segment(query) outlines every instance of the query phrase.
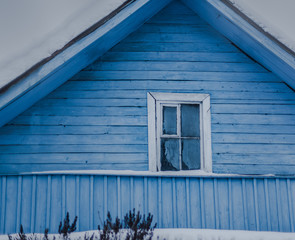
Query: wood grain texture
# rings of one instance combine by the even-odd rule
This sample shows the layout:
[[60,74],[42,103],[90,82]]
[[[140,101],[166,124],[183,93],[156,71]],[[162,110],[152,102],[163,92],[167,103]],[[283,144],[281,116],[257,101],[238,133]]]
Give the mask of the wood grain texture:
[[[109,51],[103,56],[96,55],[97,60],[75,75],[67,82],[19,116],[0,129],[0,162],[1,172],[21,172],[74,169],[148,170],[148,127],[147,92],[194,93],[210,94],[211,107],[212,149],[213,172],[220,173],[265,174],[294,174],[295,138],[295,94],[281,79],[250,58],[209,25],[191,10],[179,1],[174,1]],[[226,223],[215,219],[215,223],[207,223],[214,220],[212,215],[197,219],[192,218],[193,214],[202,214],[195,209],[190,216],[184,215],[178,218],[195,226],[221,226],[234,227],[235,222],[238,226],[251,226],[252,222],[242,223],[229,215]],[[205,208],[213,207],[216,211],[225,203],[221,201],[219,206],[211,202]],[[166,214],[166,206],[160,205],[161,211]],[[123,204],[117,208],[122,210],[127,207]],[[174,205],[181,199],[174,197]],[[172,195],[174,196],[174,185],[172,181]],[[189,182],[188,189],[195,185]],[[174,226],[178,220],[174,218]],[[238,211],[233,207],[232,212]],[[258,212],[264,210],[259,207]],[[162,221],[163,226],[168,224]]]

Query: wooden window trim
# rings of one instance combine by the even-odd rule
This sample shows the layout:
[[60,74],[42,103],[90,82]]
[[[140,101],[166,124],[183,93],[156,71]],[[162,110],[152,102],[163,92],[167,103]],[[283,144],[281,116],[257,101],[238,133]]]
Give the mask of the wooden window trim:
[[[149,161],[149,171],[155,172],[159,171],[158,169],[160,158],[160,147],[159,140],[161,128],[160,124],[161,120],[161,104],[183,104],[187,103],[200,105],[200,126],[201,148],[201,171],[212,172],[212,159],[211,136],[211,124],[210,101],[210,94],[186,93],[171,93],[147,92],[148,112],[148,139]],[[194,170],[185,170],[188,171],[196,171]]]

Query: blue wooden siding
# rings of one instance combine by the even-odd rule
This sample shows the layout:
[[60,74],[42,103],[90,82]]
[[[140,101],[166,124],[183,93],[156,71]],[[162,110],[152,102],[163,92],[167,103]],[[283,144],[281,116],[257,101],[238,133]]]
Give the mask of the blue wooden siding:
[[294,231],[295,204],[295,180],[291,178],[283,178],[251,177],[247,178],[207,177],[175,177],[135,176],[79,175],[24,175],[20,176],[0,176],[0,185],[1,200],[0,209],[0,234],[17,232],[21,223],[25,232],[43,232],[45,228],[49,228],[51,232],[57,232],[59,221],[64,218],[67,210],[71,217],[78,216],[77,231],[95,229],[104,220],[108,211],[114,216],[123,217],[127,211],[134,208],[146,214],[150,212],[154,215],[154,219],[160,228],[196,228],[229,229],[268,231]]
[[280,79],[257,63],[252,60],[180,2],[175,1],[169,5],[145,24],[99,59],[31,108],[0,129],[0,173],[73,169],[111,169],[148,170],[147,109],[147,91],[207,93],[211,96],[213,164],[213,172],[221,173],[263,174],[267,173],[282,174],[295,174],[295,93]]

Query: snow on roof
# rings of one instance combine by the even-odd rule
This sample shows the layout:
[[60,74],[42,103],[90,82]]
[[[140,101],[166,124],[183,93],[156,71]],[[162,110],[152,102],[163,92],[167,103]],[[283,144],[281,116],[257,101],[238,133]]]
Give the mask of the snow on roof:
[[0,41],[0,89],[39,62],[47,57],[51,56],[55,51],[61,49],[69,42],[81,33],[122,5],[125,0],[52,0],[48,1],[30,0],[23,1],[11,0],[0,0],[0,30],[1,34]]
[[295,17],[294,13],[295,9],[295,1],[293,0],[235,0],[229,0],[232,4],[253,21],[265,31],[271,35],[288,48],[295,52],[295,27],[294,29]]
[[[23,1],[11,0],[0,0],[0,30],[1,34],[0,43],[0,89],[25,72],[37,63],[50,56],[57,50],[61,49],[69,42],[81,33],[119,7],[126,0],[52,0],[48,1],[30,0]],[[295,0],[228,0],[243,13],[270,34],[290,49],[295,52],[295,37],[294,18]]]

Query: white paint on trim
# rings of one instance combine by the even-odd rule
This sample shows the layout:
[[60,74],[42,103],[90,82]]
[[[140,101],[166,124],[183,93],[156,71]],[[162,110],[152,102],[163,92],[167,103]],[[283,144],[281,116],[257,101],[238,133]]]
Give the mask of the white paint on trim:
[[148,146],[149,166],[149,170],[156,173],[157,169],[156,159],[157,159],[155,148],[156,149],[156,102],[155,98],[148,92],[147,94],[148,114],[148,126],[153,126],[148,128]]
[[[149,160],[149,170],[153,172],[159,171],[160,167],[160,144],[159,140],[161,135],[162,130],[161,105],[163,104],[167,105],[171,104],[190,103],[195,103],[200,105],[200,133],[201,139],[200,144],[201,152],[200,150],[201,158],[201,171],[212,172],[212,158],[211,135],[211,121],[210,102],[210,98],[209,94],[185,93],[158,93],[160,92],[153,93],[149,92],[147,96],[148,96],[148,130]],[[179,171],[187,173],[191,171]],[[176,135],[179,136],[179,133]]]

